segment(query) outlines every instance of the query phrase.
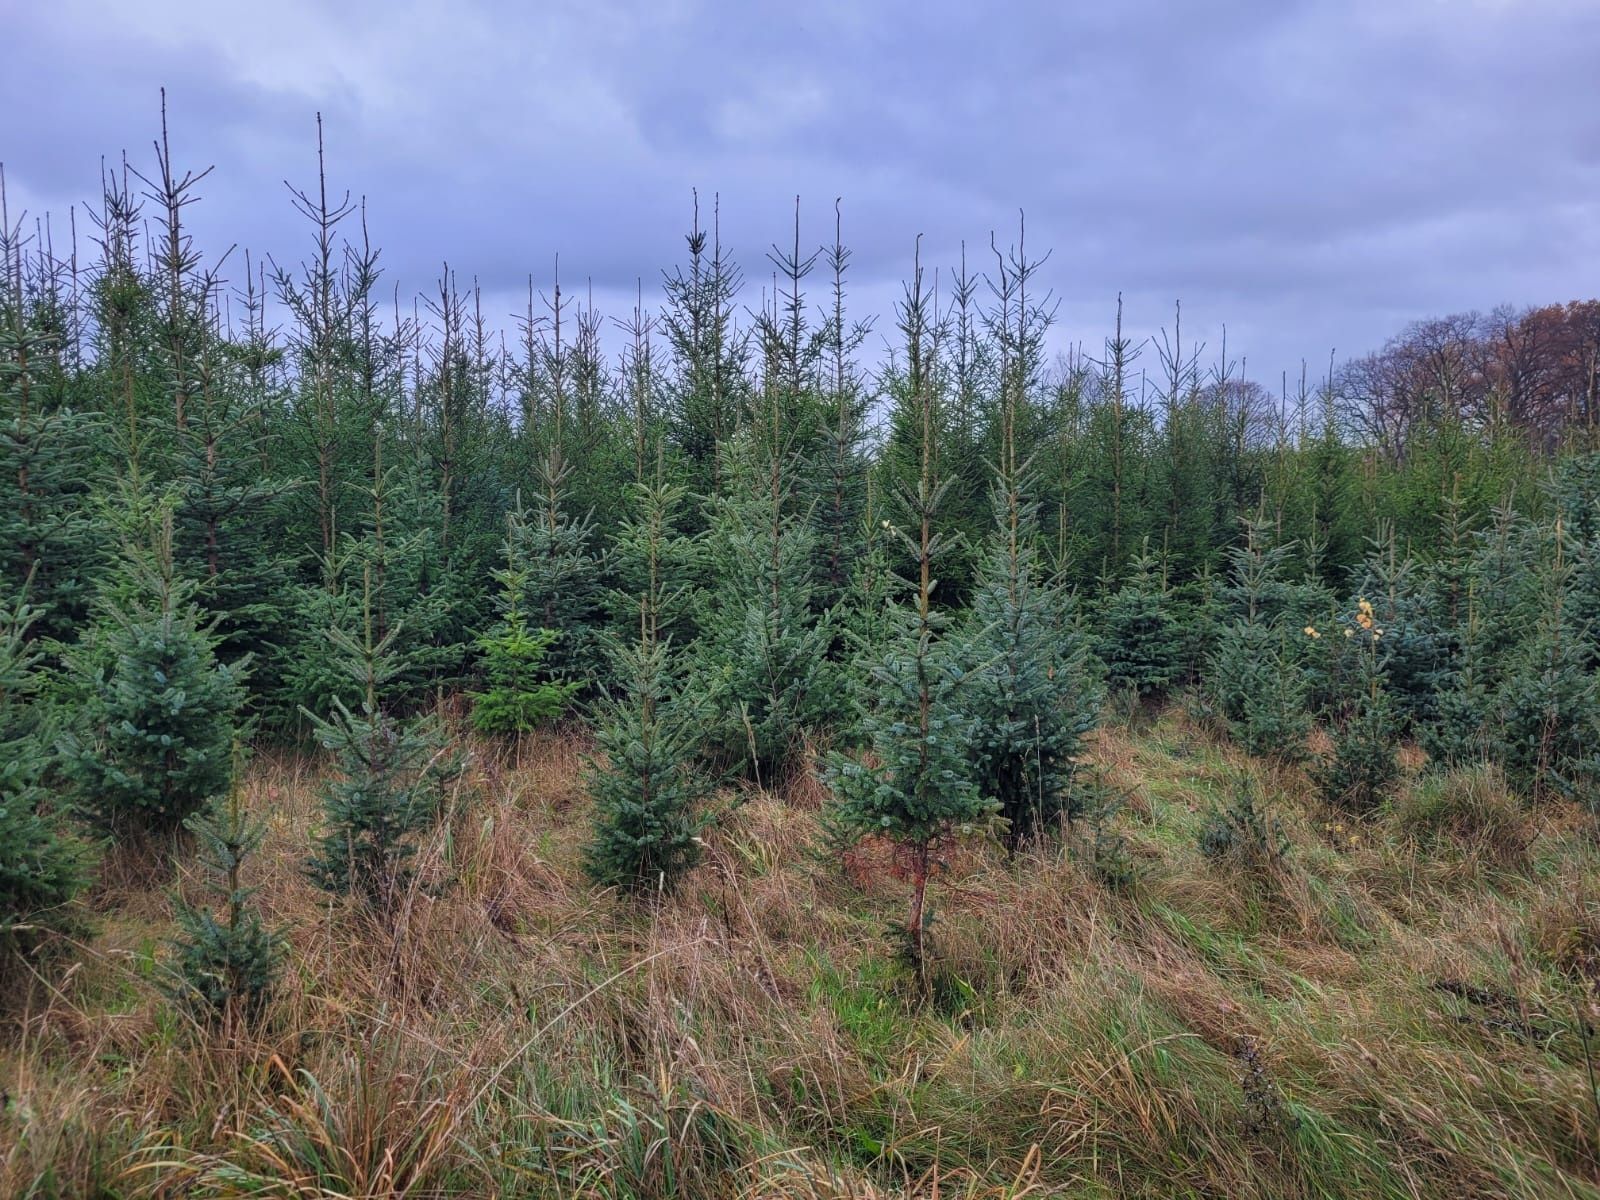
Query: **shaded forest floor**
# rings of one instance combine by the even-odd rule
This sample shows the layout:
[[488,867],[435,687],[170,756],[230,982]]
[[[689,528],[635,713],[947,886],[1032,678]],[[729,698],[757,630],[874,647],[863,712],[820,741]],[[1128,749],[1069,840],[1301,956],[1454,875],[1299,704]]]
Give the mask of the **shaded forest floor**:
[[[511,754],[481,744],[444,823],[417,856],[418,883],[395,930],[365,924],[309,886],[299,870],[318,811],[319,759],[266,752],[249,767],[248,799],[270,828],[254,877],[267,918],[290,927],[291,965],[265,1025],[249,1038],[203,1034],[175,1014],[158,987],[176,876],[154,856],[123,853],[104,862],[82,944],[29,979],[9,978],[0,1026],[0,1196],[538,1197],[1507,1196],[1600,1196],[1600,1123],[1586,1032],[1600,975],[1600,848],[1578,810],[1521,811],[1485,773],[1405,786],[1390,812],[1363,825],[1320,808],[1301,771],[1251,764],[1171,712],[1137,731],[1118,726],[1098,733],[1092,754],[1105,787],[1125,800],[1112,823],[1078,827],[1062,845],[1008,859],[994,846],[964,846],[936,886],[928,996],[894,956],[905,887],[870,850],[843,862],[822,852],[819,783],[725,793],[704,861],[679,893],[644,909],[588,885],[580,863],[589,828],[577,734],[536,737]],[[1284,858],[1203,857],[1197,836],[1248,771],[1289,847]]]

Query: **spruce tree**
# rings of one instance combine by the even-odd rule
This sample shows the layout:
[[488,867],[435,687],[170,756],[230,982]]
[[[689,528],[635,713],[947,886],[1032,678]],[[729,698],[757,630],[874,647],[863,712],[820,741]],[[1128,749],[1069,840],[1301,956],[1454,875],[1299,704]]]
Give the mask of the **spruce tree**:
[[[99,597],[100,626],[67,657],[82,708],[77,727],[62,740],[63,772],[71,784],[78,810],[96,825],[116,833],[169,833],[228,789],[235,716],[243,699],[242,665],[217,662],[214,620],[206,620],[194,600],[197,584],[178,575],[174,561],[172,507],[163,500],[148,521],[136,514],[132,520],[146,528],[131,534],[120,561]],[[132,488],[131,508],[144,503]]]
[[870,332],[871,321],[849,322],[846,317],[845,280],[851,256],[842,239],[842,221],[836,201],[834,239],[824,256],[832,277],[832,302],[820,333],[824,411],[821,447],[811,471],[818,481],[812,519],[826,563],[820,579],[821,601],[830,605],[840,603],[847,594],[864,548],[861,537],[870,476],[866,423],[869,405],[866,385],[854,358]]
[[1563,519],[1558,515],[1536,570],[1538,610],[1531,615],[1532,626],[1510,656],[1504,680],[1496,691],[1494,708],[1500,732],[1498,746],[1508,782],[1531,797],[1571,796],[1600,809],[1600,684],[1589,665],[1589,629],[1574,613],[1574,571],[1569,559]]
[[[899,529],[886,517],[875,481],[869,477],[860,540],[864,548],[849,591],[841,606],[840,630],[844,652],[841,657],[841,686],[846,695],[859,696],[871,704],[870,681],[874,665],[886,648],[893,630],[891,600],[903,582],[890,565],[899,555]],[[860,732],[854,722],[846,722],[836,732],[838,737],[853,744]]]
[[642,567],[641,587],[633,597],[637,628],[632,638],[613,637],[608,643],[620,689],[600,702],[595,739],[600,753],[589,764],[584,784],[594,806],[594,832],[587,856],[588,872],[597,882],[635,892],[668,892],[701,856],[699,834],[707,819],[701,806],[711,787],[696,763],[704,708],[684,686],[681,666],[660,618],[672,608],[676,589],[667,572],[676,509],[683,491],[660,480],[635,486],[637,515],[626,529],[632,554]]
[[1573,455],[1558,465],[1547,489],[1561,522],[1562,555],[1571,567],[1567,616],[1585,637],[1587,664],[1592,668],[1600,665],[1600,454]]
[[995,291],[999,311],[991,319],[999,354],[1000,432],[991,505],[995,524],[982,552],[963,636],[973,678],[965,703],[973,720],[972,751],[978,785],[1008,823],[1006,842],[1011,848],[1054,827],[1060,818],[1070,814],[1082,737],[1097,724],[1102,691],[1088,669],[1088,650],[1072,624],[1066,591],[1045,579],[1036,544],[1040,535],[1030,462],[1019,456],[1019,428],[1030,388],[1038,383],[1038,355],[1048,319],[1048,297],[1038,306],[1028,297],[1028,285],[1038,264],[1021,248],[1000,256]]
[[1230,582],[1226,597],[1232,619],[1223,626],[1210,664],[1209,695],[1232,735],[1249,753],[1291,759],[1300,756],[1311,724],[1307,704],[1307,681],[1300,649],[1290,639],[1315,642],[1324,634],[1312,622],[1296,627],[1293,606],[1294,590],[1284,575],[1291,547],[1271,544],[1265,522],[1259,517],[1246,523],[1246,543],[1231,552]]
[[56,296],[40,283],[50,278],[48,257],[31,269],[19,218],[14,224],[7,206],[3,175],[0,171],[0,490],[0,590],[16,596],[26,588],[36,615],[29,625],[31,636],[70,637],[85,617],[100,564],[87,500],[90,484],[92,418],[75,407],[70,354]]
[[1371,813],[1385,800],[1400,772],[1396,756],[1401,724],[1390,695],[1389,672],[1392,661],[1386,644],[1391,630],[1379,624],[1374,604],[1361,597],[1342,631],[1347,667],[1342,673],[1348,691],[1334,731],[1334,758],[1316,772],[1317,783],[1328,801],[1359,814]]
[[964,622],[962,653],[972,675],[963,703],[974,720],[971,746],[978,785],[1007,821],[1006,844],[1012,848],[1055,828],[1060,819],[1074,813],[1076,784],[1083,739],[1097,725],[1104,693],[1091,666],[1087,643],[1071,619],[1069,597],[1059,584],[1045,579],[1031,535],[1037,533],[1036,511],[1016,486],[1002,481],[996,488],[997,528],[980,559],[972,600]]
[[328,712],[335,697],[350,707],[360,706],[362,694],[359,682],[349,674],[340,651],[324,635],[329,627],[359,628],[363,589],[369,587],[375,638],[381,640],[394,632],[393,653],[398,668],[386,682],[386,702],[399,711],[419,708],[433,701],[439,691],[463,680],[468,646],[457,641],[462,620],[480,625],[470,583],[447,563],[439,542],[443,525],[441,496],[413,469],[384,465],[386,436],[375,432],[371,485],[352,489],[366,496],[363,529],[340,534],[334,554],[321,563],[318,580],[295,589],[292,601],[305,617],[287,643],[281,670],[284,691],[299,711]]
[[622,510],[620,491],[629,474],[620,418],[622,414],[601,348],[602,318],[590,297],[587,304],[577,301],[560,286],[559,261],[551,295],[541,298],[545,312],[536,314],[531,280],[523,340],[523,427],[520,438],[526,445],[531,473],[539,485],[535,507],[548,506],[552,477],[559,492],[556,502],[571,521],[594,520],[597,514],[607,523]]
[[[1002,368],[994,323],[982,302],[983,275],[968,268],[965,242],[961,243],[959,264],[951,274],[951,295],[942,319],[933,321],[924,376],[932,386],[935,403],[932,433],[935,470],[949,486],[940,506],[941,526],[951,540],[941,566],[944,588],[940,599],[950,608],[968,599],[980,549],[990,525],[986,466],[997,458]],[[919,478],[920,454],[896,435],[895,410],[891,410],[890,442],[885,455],[892,463],[897,445],[901,455],[900,484],[912,488]],[[912,432],[921,429],[914,400],[906,422]]]
[[443,542],[448,528],[444,497],[410,461],[403,467],[387,468],[380,461],[373,466],[374,484],[365,490],[368,502],[367,525],[359,535],[342,537],[345,578],[370,575],[376,635],[381,638],[396,629],[395,657],[404,666],[388,683],[390,701],[399,707],[419,707],[434,699],[440,690],[458,686],[464,676],[472,631],[483,626],[487,606],[478,603],[482,587],[453,568]]
[[1432,592],[1421,566],[1412,558],[1400,554],[1394,527],[1385,523],[1372,543],[1359,575],[1358,591],[1369,603],[1375,623],[1383,629],[1383,678],[1393,707],[1392,718],[1399,722],[1401,733],[1432,720],[1438,692],[1449,669],[1450,646],[1447,632],[1440,622],[1441,600]]
[[1432,719],[1418,729],[1418,741],[1429,757],[1431,767],[1448,770],[1454,767],[1480,765],[1498,756],[1498,722],[1491,713],[1492,694],[1486,682],[1475,616],[1471,615],[1469,602],[1469,612],[1463,629],[1462,642],[1441,682],[1435,701]]
[[279,478],[260,473],[266,437],[260,412],[251,404],[237,369],[215,338],[208,338],[198,356],[183,429],[176,434],[170,461],[183,486],[175,514],[179,557],[186,573],[201,584],[198,602],[218,619],[221,654],[230,659],[280,646],[286,635],[283,609],[290,580],[283,555],[269,542],[268,509],[287,485]]
[[1118,295],[1114,335],[1106,340],[1082,437],[1087,446],[1075,495],[1077,508],[1088,515],[1077,537],[1079,548],[1076,558],[1086,565],[1091,581],[1096,573],[1110,580],[1119,575],[1149,524],[1145,498],[1155,431],[1148,411],[1131,391],[1132,375],[1145,343],[1135,341],[1124,332],[1122,296]]
[[617,637],[631,638],[638,625],[640,596],[654,592],[653,621],[661,639],[670,639],[681,652],[693,643],[699,634],[697,604],[709,567],[704,536],[685,532],[690,508],[688,491],[680,484],[670,482],[665,455],[658,452],[653,476],[642,477],[628,489],[630,508],[620,521],[607,557],[615,584],[610,593],[611,626]]
[[56,814],[45,813],[50,796],[44,780],[53,763],[35,699],[38,657],[26,637],[36,613],[20,603],[0,620],[0,962],[8,951],[35,946],[49,931],[68,925],[69,906],[84,882],[84,857],[81,847],[59,829]]
[[344,669],[363,695],[357,712],[335,697],[328,717],[306,711],[321,745],[335,756],[336,777],[323,788],[323,823],[307,870],[313,882],[330,893],[355,896],[377,912],[388,913],[409,878],[405,864],[416,850],[416,836],[431,827],[439,816],[443,786],[454,774],[460,762],[446,751],[442,729],[432,716],[401,722],[384,710],[383,688],[405,667],[395,652],[396,628],[379,637],[375,635],[370,568],[364,582],[359,634],[331,627],[326,636],[342,657]]
[[[914,374],[917,402],[922,414],[920,477],[914,490],[903,489],[899,495],[905,513],[898,535],[916,568],[908,602],[890,602],[890,637],[872,671],[868,695],[861,698],[866,756],[833,755],[828,778],[836,800],[834,823],[849,839],[881,838],[893,847],[897,863],[911,883],[912,893],[904,929],[907,954],[920,979],[926,980],[927,888],[948,842],[973,830],[995,810],[973,779],[973,721],[962,709],[960,690],[963,675],[957,653],[944,635],[949,621],[934,605],[934,564],[946,543],[936,527],[944,485],[936,476],[934,462],[934,402],[927,378]],[[913,361],[922,362],[930,333],[931,303],[919,262],[898,309],[899,326]]]
[[759,387],[748,392],[742,428],[721,447],[723,494],[714,501],[708,539],[713,584],[702,606],[702,637],[696,664],[696,685],[703,688],[712,718],[705,745],[713,760],[766,784],[782,779],[800,758],[806,734],[824,724],[835,702],[835,669],[830,659],[836,616],[827,601],[826,545],[819,543],[813,517],[820,502],[814,469],[822,420],[814,383],[820,345],[806,326],[802,283],[819,256],[800,251],[797,202],[794,248],[773,250],[770,257],[780,274],[774,285],[774,306],[756,321],[763,361]]
[[1554,593],[1564,590],[1565,583],[1552,589],[1553,580],[1543,577],[1540,565],[1555,558],[1550,530],[1522,516],[1510,503],[1495,508],[1487,525],[1478,531],[1469,576],[1470,602],[1487,685],[1497,688],[1511,667],[1522,638],[1541,613],[1549,613]]
[[625,388],[619,387],[602,352],[604,317],[594,304],[592,280],[585,300],[575,313],[575,334],[572,358],[572,411],[570,453],[574,476],[571,500],[574,511],[589,513],[604,527],[609,527],[626,511],[626,487],[632,477],[626,411],[620,399]]
[[1450,493],[1442,499],[1441,529],[1437,542],[1440,550],[1425,566],[1427,585],[1438,599],[1442,610],[1439,618],[1449,631],[1458,632],[1465,621],[1473,580],[1473,555],[1476,539],[1460,496],[1459,480],[1455,480]]
[[273,730],[304,730],[304,711],[328,711],[336,697],[351,705],[359,702],[357,684],[344,669],[340,653],[326,636],[329,628],[358,628],[360,596],[347,585],[351,566],[348,545],[323,563],[318,583],[294,585],[287,598],[298,620],[267,668],[277,685],[276,694],[272,696],[268,719]]
[[827,423],[832,415],[822,403],[821,371],[828,333],[810,328],[803,283],[813,270],[823,251],[804,252],[801,245],[799,197],[796,197],[792,245],[783,247],[773,244],[767,257],[774,270],[771,308],[764,306],[755,323],[755,340],[760,352],[759,386],[747,394],[743,425],[759,432],[762,441],[771,446],[777,434],[787,455],[792,456],[795,481],[789,498],[792,511],[814,516],[828,487],[817,468],[825,452]]
[[554,677],[575,682],[588,689],[602,680],[604,666],[597,648],[604,615],[603,562],[595,547],[596,531],[590,515],[574,518],[568,510],[567,485],[571,472],[557,445],[539,465],[540,493],[532,513],[522,507],[520,497],[511,514],[509,558],[524,575],[524,607],[537,626],[559,633],[547,656]]
[[494,573],[502,589],[500,601],[503,616],[495,628],[479,638],[487,690],[470,694],[473,701],[472,722],[483,733],[524,734],[560,716],[581,684],[551,680],[543,665],[548,649],[560,634],[552,629],[530,629],[521,605],[527,582],[527,568],[517,561],[516,544],[508,537],[506,565]]
[[330,194],[326,169],[321,114],[317,118],[318,179],[314,188],[289,188],[293,207],[313,227],[313,252],[296,273],[277,266],[273,279],[279,303],[289,315],[285,350],[293,367],[294,393],[287,407],[284,443],[305,473],[304,485],[289,493],[295,504],[295,535],[312,540],[307,557],[319,565],[335,559],[341,531],[360,527],[351,505],[368,455],[372,411],[362,403],[371,395],[366,374],[354,369],[363,359],[351,351],[360,344],[355,334],[356,314],[368,310],[378,276],[370,260],[356,259],[353,270],[345,270],[347,253],[339,229],[362,208],[347,193]]
[[720,209],[715,207],[711,230],[701,228],[698,197],[695,193],[693,226],[686,238],[689,255],[688,271],[679,268],[663,278],[667,304],[661,322],[674,362],[667,388],[668,423],[673,443],[685,460],[691,494],[707,505],[723,489],[723,447],[734,434],[748,386],[745,371],[749,345],[734,323],[734,304],[742,285],[740,271],[729,257],[720,237]]
[[99,229],[100,257],[89,278],[89,328],[93,368],[85,383],[105,421],[109,458],[122,457],[127,475],[148,474],[153,468],[147,446],[151,436],[148,426],[158,417],[165,417],[168,403],[153,363],[157,307],[151,283],[141,269],[140,232],[145,223],[141,203],[132,190],[126,158],[119,169],[103,170],[101,211],[90,214]]
[[206,874],[211,903],[204,908],[175,896],[177,933],[172,940],[171,979],[167,988],[174,999],[204,1020],[221,1023],[237,1017],[249,1025],[260,1016],[282,971],[286,947],[284,932],[267,927],[251,900],[255,890],[244,883],[244,865],[259,849],[265,825],[245,812],[237,753],[233,785],[224,801],[215,802],[210,810],[192,815],[186,823],[196,841],[200,866]]
[[[1172,331],[1162,328],[1155,343],[1161,408],[1160,432],[1155,464],[1158,493],[1165,509],[1159,516],[1163,551],[1178,578],[1190,578],[1206,560],[1213,530],[1213,490],[1220,474],[1215,463],[1214,413],[1207,405],[1202,394],[1199,358],[1205,346],[1183,341],[1181,304],[1176,305]],[[1219,393],[1225,394],[1228,365],[1224,358]]]
[[438,541],[442,559],[472,561],[486,534],[489,547],[494,546],[494,526],[482,527],[482,506],[467,503],[492,475],[489,439],[493,434],[492,403],[493,368],[486,345],[488,334],[476,285],[468,296],[459,292],[454,273],[447,265],[426,308],[438,330],[415,385],[413,405],[416,414],[415,447],[423,456],[439,515]]
[[1431,563],[1430,586],[1439,598],[1448,638],[1449,655],[1439,679],[1432,716],[1417,731],[1434,767],[1472,766],[1506,758],[1502,737],[1506,733],[1498,696],[1516,662],[1517,639],[1525,629],[1538,627],[1540,610],[1538,563],[1548,549],[1534,528],[1505,506],[1495,511],[1487,528],[1468,531],[1457,491],[1444,501],[1440,556]]
[[757,447],[746,437],[726,450],[732,494],[718,500],[708,537],[713,583],[704,597],[699,622],[703,631],[696,655],[694,685],[707,701],[706,749],[716,762],[741,770],[759,783],[781,778],[798,758],[806,732],[822,727],[835,710],[834,670],[829,660],[834,618],[831,611],[818,616],[814,600],[819,548],[807,520],[788,512],[795,463],[781,445]]
[[[251,349],[242,354],[226,340],[222,330],[220,284],[215,269],[206,269],[184,222],[185,212],[196,200],[195,188],[210,172],[177,174],[168,140],[163,96],[162,136],[156,147],[158,172],[145,181],[160,218],[153,260],[159,302],[155,333],[159,380],[165,411],[160,423],[161,469],[176,491],[175,552],[182,573],[201,584],[197,602],[217,620],[220,656],[228,661],[282,644],[282,607],[288,582],[284,559],[266,544],[264,525],[269,506],[287,486],[276,469],[263,471],[268,431],[261,412],[262,388],[251,389],[245,364]],[[244,298],[247,315],[257,300],[251,282]]]
[[1129,693],[1141,705],[1161,700],[1183,672],[1183,633],[1174,610],[1175,604],[1163,581],[1156,561],[1149,553],[1148,538],[1134,557],[1126,580],[1101,607],[1096,652],[1106,669],[1107,686],[1115,693]]
[[1320,547],[1322,573],[1335,577],[1355,566],[1363,544],[1362,507],[1357,496],[1359,449],[1342,436],[1336,401],[1336,389],[1331,362],[1317,399],[1320,409],[1320,423],[1314,437],[1303,437],[1297,466],[1308,497],[1303,545]]

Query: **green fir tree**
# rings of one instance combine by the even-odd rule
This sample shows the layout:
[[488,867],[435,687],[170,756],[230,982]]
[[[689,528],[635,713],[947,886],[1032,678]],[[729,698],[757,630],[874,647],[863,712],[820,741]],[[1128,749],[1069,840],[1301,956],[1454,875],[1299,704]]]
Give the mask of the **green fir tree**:
[[[935,475],[933,444],[934,400],[924,381],[919,384],[922,416],[920,476],[914,490],[901,489],[904,518],[898,535],[916,570],[908,601],[890,603],[890,637],[871,673],[868,696],[861,699],[866,755],[834,754],[828,776],[837,804],[833,822],[849,839],[881,838],[891,846],[913,892],[903,928],[907,957],[925,983],[927,959],[928,885],[941,862],[943,849],[953,840],[976,830],[995,811],[973,778],[973,720],[963,711],[961,660],[945,635],[949,621],[934,605],[934,565],[945,543],[935,526],[943,490]],[[918,357],[926,350],[932,302],[919,265],[898,309],[901,332]]]
[[[173,518],[170,504],[161,502],[150,516],[129,518],[144,531],[131,534],[119,564],[98,601],[100,626],[67,656],[82,713],[77,726],[62,740],[63,772],[71,785],[78,810],[95,825],[117,834],[170,833],[228,789],[231,778],[235,716],[243,700],[242,664],[223,664],[216,660],[217,633],[194,601],[197,584],[177,574],[173,553]],[[142,504],[133,491],[130,511]]]
[[1210,665],[1209,694],[1232,736],[1250,753],[1292,759],[1301,755],[1310,728],[1306,678],[1299,647],[1290,640],[1317,641],[1323,633],[1312,624],[1294,626],[1293,589],[1284,576],[1290,547],[1271,544],[1263,520],[1248,521],[1245,544],[1231,552],[1230,582],[1226,597],[1232,620],[1223,626]]
[[733,494],[717,501],[708,541],[714,582],[705,595],[699,620],[702,630],[693,673],[694,685],[707,702],[705,745],[712,759],[768,784],[781,779],[800,758],[807,732],[822,726],[836,707],[835,673],[829,659],[834,620],[831,610],[818,616],[814,602],[819,547],[806,520],[788,513],[790,462],[780,448],[761,452],[747,442],[729,449]]
[[508,539],[507,564],[494,573],[501,586],[502,617],[496,628],[479,638],[487,690],[470,694],[473,701],[472,722],[479,731],[494,734],[524,734],[560,716],[582,683],[550,680],[544,661],[551,645],[561,634],[551,629],[530,629],[520,603],[527,584],[527,569],[517,562],[515,543]]
[[1150,555],[1147,538],[1122,585],[1100,606],[1096,652],[1106,669],[1106,682],[1112,692],[1129,694],[1140,704],[1158,703],[1181,678],[1183,667],[1183,630],[1176,615],[1174,600],[1164,586],[1156,560]]
[[175,898],[177,933],[172,942],[170,993],[175,1000],[209,1023],[238,1019],[249,1025],[260,1017],[281,974],[286,953],[285,933],[267,926],[251,901],[255,889],[244,884],[244,865],[260,848],[265,824],[246,813],[239,777],[240,760],[236,751],[233,784],[225,800],[219,801],[208,811],[192,815],[186,823],[196,840],[199,863],[206,876],[210,905],[199,907],[179,896]]
[[50,793],[44,782],[53,760],[36,699],[38,656],[26,638],[35,613],[25,605],[17,605],[0,622],[0,963],[8,950],[26,950],[42,942],[49,932],[70,926],[70,905],[84,883],[85,857],[82,847],[60,828],[57,814],[48,812]]
[[673,609],[676,591],[666,570],[681,489],[661,482],[636,485],[637,513],[626,529],[631,559],[643,566],[642,585],[634,598],[637,625],[634,638],[613,638],[610,648],[621,689],[599,705],[596,738],[599,753],[589,764],[584,783],[594,806],[594,834],[587,853],[588,872],[597,882],[637,893],[669,891],[700,860],[700,833],[707,819],[702,806],[711,789],[696,761],[704,709],[684,687],[682,670],[660,617]]
[[1335,723],[1333,759],[1315,772],[1316,781],[1326,800],[1357,814],[1371,814],[1387,797],[1399,775],[1397,755],[1401,723],[1390,694],[1389,671],[1392,661],[1388,653],[1389,629],[1379,624],[1375,606],[1364,597],[1358,599],[1355,610],[1344,626],[1344,649],[1350,665],[1342,674],[1349,690]]
[[394,652],[397,630],[375,636],[370,570],[364,587],[360,632],[355,636],[337,627],[326,634],[343,659],[344,668],[363,696],[357,712],[336,698],[327,717],[307,712],[320,744],[335,756],[336,777],[323,788],[323,820],[307,870],[314,883],[330,893],[355,896],[379,913],[389,913],[410,878],[406,865],[415,852],[417,836],[432,827],[440,815],[443,785],[456,773],[460,761],[447,751],[439,724],[431,717],[401,722],[384,711],[383,688],[405,667]]
[[1072,812],[1082,737],[1096,726],[1104,693],[1088,667],[1088,649],[1071,618],[1069,597],[1063,587],[1046,579],[1038,548],[1040,532],[1031,461],[1021,457],[1019,425],[1028,409],[1028,392],[1037,382],[1037,357],[1047,321],[1048,298],[1038,307],[1026,291],[1036,265],[1019,249],[997,257],[996,310],[988,319],[998,347],[1000,388],[999,435],[991,503],[994,526],[981,552],[962,637],[972,676],[964,704],[973,720],[972,746],[977,784],[1007,823],[1006,843],[1011,848],[1051,830]]

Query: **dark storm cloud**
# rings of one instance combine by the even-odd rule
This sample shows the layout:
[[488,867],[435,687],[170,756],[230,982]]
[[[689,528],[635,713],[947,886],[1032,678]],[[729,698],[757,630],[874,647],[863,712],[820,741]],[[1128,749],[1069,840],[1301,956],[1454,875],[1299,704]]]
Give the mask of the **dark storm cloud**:
[[279,181],[314,181],[314,112],[324,112],[333,183],[371,197],[370,220],[393,282],[424,288],[445,259],[510,310],[529,273],[547,280],[558,249],[568,281],[589,279],[612,310],[679,255],[691,188],[721,192],[724,233],[748,272],[747,301],[758,304],[768,244],[785,239],[796,192],[808,243],[830,233],[833,196],[841,195],[863,305],[886,306],[921,231],[928,261],[951,265],[964,238],[972,261],[986,266],[989,230],[1008,241],[1024,208],[1032,248],[1051,247],[1064,339],[1098,343],[1120,289],[1139,328],[1161,323],[1181,296],[1190,332],[1248,353],[1253,371],[1270,380],[1301,357],[1367,350],[1408,318],[1455,309],[1567,299],[1600,291],[1600,71],[1600,7],[1587,0],[1348,0],[1323,2],[928,4],[813,3],[277,4],[246,9],[167,0],[135,6],[79,3],[31,6],[10,19],[1,94],[13,119],[0,149],[16,201],[57,210],[93,195],[100,156],[124,149],[147,164],[160,84],[168,86],[175,142],[183,162],[217,165],[194,216],[207,246],[238,242],[292,262],[306,241]]

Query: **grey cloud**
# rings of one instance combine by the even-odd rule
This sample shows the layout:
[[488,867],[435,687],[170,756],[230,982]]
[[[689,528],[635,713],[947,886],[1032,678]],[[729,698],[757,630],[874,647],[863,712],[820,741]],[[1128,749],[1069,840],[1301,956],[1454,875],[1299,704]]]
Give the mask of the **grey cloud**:
[[1600,74],[1592,70],[1600,10],[1584,0],[1227,0],[1218,4],[902,3],[602,3],[324,6],[293,1],[237,18],[182,0],[138,7],[74,0],[12,19],[0,94],[14,120],[0,151],[19,196],[56,209],[93,197],[99,155],[123,149],[147,162],[159,85],[168,86],[180,160],[216,166],[195,224],[206,245],[245,244],[293,262],[306,241],[279,182],[311,183],[315,110],[325,113],[333,183],[366,196],[392,282],[426,288],[443,260],[510,302],[532,274],[544,284],[558,250],[569,282],[592,279],[605,304],[626,303],[639,276],[650,286],[680,254],[692,187],[722,196],[724,230],[758,298],[769,243],[786,240],[796,193],[808,243],[830,236],[833,197],[841,194],[863,307],[887,308],[921,231],[928,262],[952,264],[963,239],[983,267],[991,228],[1005,240],[1026,208],[1031,246],[1055,249],[1050,276],[1063,301],[1060,341],[1099,344],[1121,289],[1136,329],[1158,326],[1181,295],[1196,335],[1238,347],[1265,381],[1329,350],[1365,351],[1410,317],[1501,302],[1542,302],[1592,294],[1600,245]]

